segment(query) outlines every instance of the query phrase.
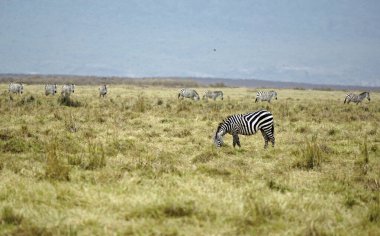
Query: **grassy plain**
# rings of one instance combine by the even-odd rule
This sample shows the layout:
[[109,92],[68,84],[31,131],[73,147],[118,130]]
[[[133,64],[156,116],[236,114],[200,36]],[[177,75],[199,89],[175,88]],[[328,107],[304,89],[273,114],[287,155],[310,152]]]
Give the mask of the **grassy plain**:
[[[130,235],[380,235],[380,93],[371,93],[371,102],[366,101],[359,105],[343,103],[345,91],[278,90],[278,99],[270,103],[254,103],[255,90],[244,88],[221,88],[225,94],[225,101],[196,101],[176,99],[179,88],[151,87],[139,87],[123,85],[111,85],[106,99],[98,98],[97,86],[77,86],[71,107],[60,103],[58,95],[46,97],[43,93],[43,85],[26,85],[22,96],[13,95],[11,99],[7,92],[7,84],[0,86],[0,235],[109,235],[113,234]],[[264,141],[261,134],[240,137],[242,148],[232,148],[232,136],[225,135],[225,146],[217,150],[213,145],[212,137],[219,122],[228,115],[255,111],[262,108],[272,111],[275,121],[276,146],[263,150]],[[200,94],[208,88],[196,88]]]

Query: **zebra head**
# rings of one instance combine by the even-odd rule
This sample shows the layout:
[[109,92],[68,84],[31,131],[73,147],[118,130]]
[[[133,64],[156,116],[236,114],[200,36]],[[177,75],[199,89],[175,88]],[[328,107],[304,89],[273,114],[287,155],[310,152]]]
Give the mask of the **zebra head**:
[[71,89],[73,94],[75,89],[75,84],[71,84]]
[[368,92],[366,92],[367,97],[368,101],[372,100],[370,98],[370,93]]
[[24,88],[23,84],[20,84],[20,93],[23,94],[23,86]]
[[272,90],[271,92],[273,97],[277,100],[277,92]]

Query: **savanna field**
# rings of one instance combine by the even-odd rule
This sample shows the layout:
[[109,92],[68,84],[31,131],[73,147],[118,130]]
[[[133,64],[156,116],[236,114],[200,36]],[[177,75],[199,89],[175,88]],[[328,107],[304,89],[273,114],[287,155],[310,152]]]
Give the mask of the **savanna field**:
[[[370,103],[366,100],[361,104],[343,104],[346,91],[332,91],[277,89],[278,101],[255,103],[256,89],[240,88],[217,88],[224,92],[224,100],[177,100],[179,88],[153,86],[110,85],[108,97],[99,99],[98,86],[77,86],[69,102],[59,98],[60,88],[55,96],[44,96],[44,85],[25,85],[24,94],[8,96],[8,84],[0,84],[0,235],[380,235],[380,94],[372,91]],[[219,123],[229,115],[254,111],[265,108],[274,115],[276,145],[265,150],[261,133],[251,136],[240,136],[241,148],[232,148],[232,136],[227,134],[224,138],[225,145],[217,150],[213,143],[213,136]],[[195,88],[200,95],[209,88]]]

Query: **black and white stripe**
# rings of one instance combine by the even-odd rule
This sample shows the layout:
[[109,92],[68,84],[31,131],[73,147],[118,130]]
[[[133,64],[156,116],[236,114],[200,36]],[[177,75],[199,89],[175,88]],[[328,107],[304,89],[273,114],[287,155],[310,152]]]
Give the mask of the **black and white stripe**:
[[66,84],[62,86],[62,88],[61,95],[65,97],[70,97],[71,94],[74,93],[75,89],[75,85],[73,84]]
[[208,90],[208,92],[207,90],[203,96],[203,99],[208,98],[212,98],[215,102],[216,98],[220,97],[222,101],[223,99],[223,92],[221,91],[212,91]]
[[346,95],[344,102],[345,103],[350,104],[348,103],[352,102],[357,104],[361,102],[366,98],[367,98],[369,102],[370,100],[370,96],[369,92],[365,91],[367,92],[362,92],[361,94],[357,95],[353,93],[350,93]]
[[255,103],[259,101],[268,101],[270,104],[271,99],[274,98],[277,100],[277,92],[276,92],[272,90],[273,91],[258,91],[256,95]]
[[23,92],[23,84],[15,83],[11,83],[10,85],[9,83],[8,91],[9,93],[13,93],[22,94]]
[[244,114],[237,114],[229,116],[221,123],[219,125],[216,131],[214,138],[214,142],[217,147],[219,147],[224,143],[222,138],[227,132],[233,136],[233,146],[238,145],[240,148],[239,134],[246,135],[252,135],[256,133],[260,130],[264,138],[265,142],[264,148],[267,148],[268,144],[268,141],[271,141],[273,147],[275,143],[274,130],[274,124],[273,115],[268,111],[264,110],[260,110],[255,112]]
[[55,84],[46,84],[45,87],[45,94],[46,96],[51,95],[55,95],[57,92],[57,85]]
[[107,85],[105,83],[103,86],[102,84],[99,88],[99,97],[105,97],[107,95],[108,91]]
[[181,98],[190,98],[195,100],[199,100],[200,98],[198,94],[194,89],[184,88],[183,89],[182,88],[178,94],[178,99]]

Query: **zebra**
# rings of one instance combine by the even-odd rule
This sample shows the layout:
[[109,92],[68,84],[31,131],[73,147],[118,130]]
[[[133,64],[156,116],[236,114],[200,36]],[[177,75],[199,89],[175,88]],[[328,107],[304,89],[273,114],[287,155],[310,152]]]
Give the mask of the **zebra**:
[[369,102],[370,100],[370,93],[366,91],[367,92],[362,92],[362,93],[358,95],[351,93],[347,94],[344,101],[344,105],[347,101],[347,104],[350,104],[348,103],[353,102],[357,104],[357,105],[361,102],[366,98],[367,98]]
[[50,94],[54,96],[57,92],[57,85],[55,84],[46,84],[45,87],[45,94],[46,96],[50,95]]
[[272,90],[267,92],[263,91],[258,91],[256,95],[255,103],[259,101],[268,101],[269,103],[274,96],[277,101],[277,92],[276,92]]
[[102,85],[99,87],[99,97],[105,97],[106,94],[107,96],[108,89],[106,84]]
[[264,138],[265,142],[264,149],[266,149],[268,145],[268,141],[271,141],[273,148],[275,143],[274,130],[274,124],[273,115],[269,111],[263,110],[258,111],[245,114],[237,114],[229,116],[221,123],[219,124],[215,133],[214,139],[214,143],[217,148],[223,145],[223,141],[222,137],[227,133],[231,134],[233,137],[233,148],[237,145],[241,148],[240,141],[238,136],[239,134],[246,135],[253,135],[260,130]]
[[10,85],[9,83],[8,91],[9,93],[13,93],[22,94],[23,92],[23,84],[15,83],[11,83]]
[[203,96],[203,99],[208,98],[206,99],[211,98],[215,101],[217,97],[221,97],[221,100],[223,100],[223,92],[221,91],[212,91],[208,90],[208,92],[207,90]]
[[200,100],[200,98],[197,92],[193,89],[183,88],[183,90],[182,88],[178,94],[178,100],[180,97],[185,98],[190,98],[196,100]]
[[66,97],[70,97],[71,93],[74,93],[75,87],[75,85],[73,84],[66,84],[64,85],[63,85],[61,93],[62,96]]

